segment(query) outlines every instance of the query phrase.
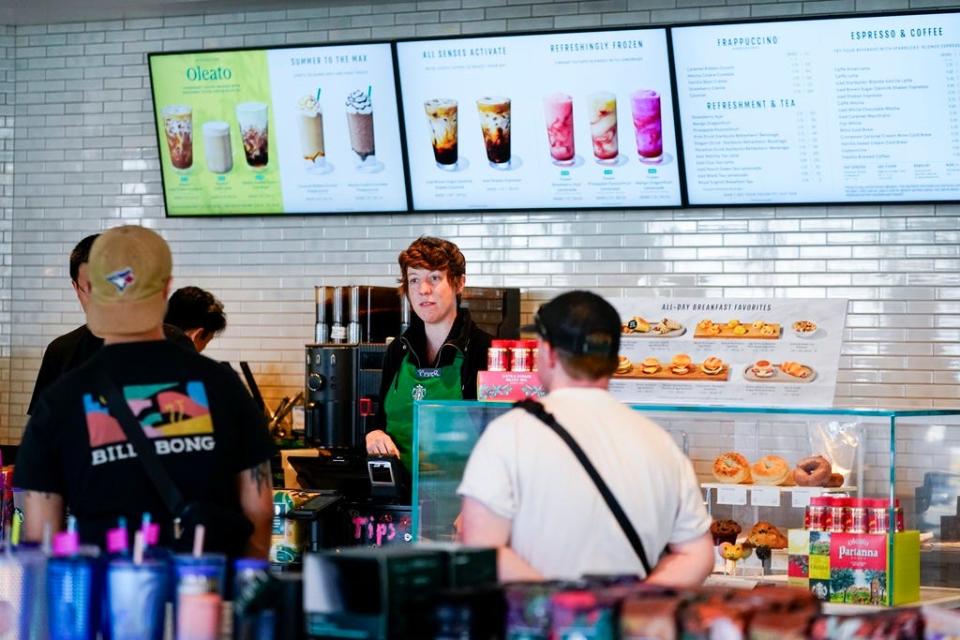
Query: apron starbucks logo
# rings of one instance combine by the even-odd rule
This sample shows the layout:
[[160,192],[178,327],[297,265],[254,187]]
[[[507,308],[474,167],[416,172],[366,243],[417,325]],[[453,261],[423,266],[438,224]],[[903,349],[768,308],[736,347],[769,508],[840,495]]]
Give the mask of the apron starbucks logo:
[[412,392],[412,398],[417,401],[420,401],[426,398],[427,392],[426,388],[422,384],[418,384],[413,387]]

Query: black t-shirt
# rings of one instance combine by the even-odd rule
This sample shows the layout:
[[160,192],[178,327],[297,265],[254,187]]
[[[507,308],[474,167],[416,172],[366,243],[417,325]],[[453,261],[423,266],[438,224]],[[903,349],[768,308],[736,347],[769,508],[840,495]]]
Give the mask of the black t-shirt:
[[53,340],[44,352],[42,360],[27,413],[31,415],[34,413],[40,394],[61,376],[79,366],[95,354],[103,345],[103,340],[90,332],[86,325],[82,325],[74,330]]
[[[33,414],[40,394],[63,375],[80,366],[94,355],[103,346],[104,340],[91,333],[85,324],[53,340],[44,352],[27,412],[28,416]],[[194,350],[193,341],[178,328],[172,325],[164,324],[166,338],[185,348]]]
[[[228,367],[165,340],[107,345],[81,366],[60,379],[40,395],[36,409],[27,425],[16,462],[14,485],[21,489],[60,494],[78,522],[81,541],[103,546],[106,532],[121,514],[136,523],[145,511],[161,524],[163,542],[169,543],[171,517],[147,476],[117,420],[110,415],[96,382],[105,371],[122,391],[130,407],[151,440],[165,468],[187,501],[202,500],[240,510],[235,476],[270,459],[274,449],[262,415],[236,374]],[[207,547],[216,548],[215,540]]]

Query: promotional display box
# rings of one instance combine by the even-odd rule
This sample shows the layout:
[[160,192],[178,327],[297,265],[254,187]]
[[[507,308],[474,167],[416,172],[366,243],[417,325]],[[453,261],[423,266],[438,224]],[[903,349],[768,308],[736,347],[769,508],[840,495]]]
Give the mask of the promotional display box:
[[[892,558],[888,556],[887,536],[883,534],[832,533],[793,529],[788,532],[788,584],[807,587],[818,599],[829,602],[894,606],[915,602],[920,599],[920,554],[919,531],[905,531],[894,534]],[[893,569],[893,583],[887,580]]]
[[536,372],[492,371],[479,371],[478,376],[478,400],[490,402],[509,402],[522,400],[528,397],[543,397],[547,393],[539,379]]

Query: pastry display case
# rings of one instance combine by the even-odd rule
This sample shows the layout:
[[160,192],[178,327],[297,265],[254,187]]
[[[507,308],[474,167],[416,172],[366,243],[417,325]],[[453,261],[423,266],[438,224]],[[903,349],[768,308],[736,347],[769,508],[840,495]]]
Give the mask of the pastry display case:
[[[708,511],[713,516],[717,558],[713,582],[748,585],[763,582],[805,584],[822,591],[823,599],[849,607],[902,603],[893,599],[894,584],[918,574],[921,600],[960,605],[960,410],[797,409],[786,408],[643,405],[630,405],[665,428],[694,463]],[[415,409],[414,436],[420,445],[414,456],[412,531],[420,540],[452,540],[461,502],[455,493],[470,453],[486,424],[512,407],[508,403],[456,401],[419,402]],[[845,535],[881,535],[880,541],[890,565],[886,574],[853,575],[844,569],[819,577],[805,565],[816,566],[820,558],[798,556],[794,545],[822,546],[832,530],[835,544]],[[917,532],[920,562],[894,563],[909,554],[910,544],[896,531]],[[837,522],[822,522],[824,511],[837,514]]]

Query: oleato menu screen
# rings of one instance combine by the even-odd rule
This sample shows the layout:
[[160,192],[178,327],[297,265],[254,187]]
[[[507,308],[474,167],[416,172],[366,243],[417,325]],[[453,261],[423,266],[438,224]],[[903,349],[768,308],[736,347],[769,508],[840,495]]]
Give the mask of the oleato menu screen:
[[167,213],[171,216],[404,211],[407,204],[392,53],[389,43],[342,46],[226,51],[150,55],[150,64]]
[[525,207],[529,208],[678,206],[681,202],[666,34],[662,29],[508,37],[405,42],[397,44],[407,148],[414,209],[425,210]]
[[960,14],[932,14],[675,28],[672,36],[689,203],[694,205],[827,202],[938,201],[960,199],[960,122],[958,118],[958,76],[960,72]]

